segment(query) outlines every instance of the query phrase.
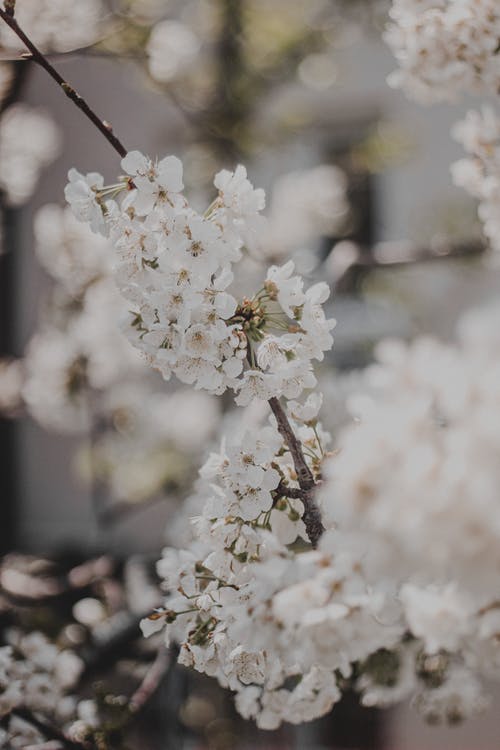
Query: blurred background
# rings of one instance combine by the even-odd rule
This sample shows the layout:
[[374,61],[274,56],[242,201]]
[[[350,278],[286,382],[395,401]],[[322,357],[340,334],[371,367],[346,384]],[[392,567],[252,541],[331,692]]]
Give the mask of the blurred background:
[[[114,183],[120,164],[109,145],[43,72],[24,59],[14,37],[0,29],[0,197],[2,216],[0,271],[1,546],[0,610],[3,626],[40,631],[55,642],[86,653],[82,694],[94,695],[99,684],[104,747],[157,748],[386,748],[390,750],[445,748],[484,750],[496,747],[494,726],[473,721],[464,728],[443,731],[426,727],[408,708],[382,714],[358,707],[355,695],[346,699],[328,718],[309,726],[263,734],[236,717],[229,698],[211,682],[193,677],[170,664],[160,664],[158,684],[143,713],[130,722],[110,709],[109,695],[128,691],[155,662],[154,645],[139,642],[137,619],[162,600],[154,579],[154,562],[164,543],[180,543],[188,522],[190,489],[208,451],[235,422],[231,405],[161,380],[136,359],[118,329],[124,310],[112,286],[107,242],[91,235],[62,208],[68,168],[99,172]],[[338,321],[334,351],[319,373],[325,395],[324,420],[333,432],[345,421],[344,399],[356,388],[357,371],[370,362],[375,344],[387,335],[410,338],[423,333],[450,339],[461,312],[498,294],[500,273],[485,251],[473,201],[451,183],[449,165],[463,155],[449,132],[468,106],[441,105],[426,108],[413,104],[385,84],[395,62],[381,39],[389,4],[383,0],[81,0],[77,3],[18,0],[18,19],[61,72],[109,123],[126,146],[154,156],[174,153],[184,160],[186,189],[196,206],[209,205],[214,172],[244,162],[253,183],[266,188],[269,223],[261,254],[244,260],[237,283],[256,289],[266,265],[293,259],[304,277],[329,281],[332,289],[331,312]]]

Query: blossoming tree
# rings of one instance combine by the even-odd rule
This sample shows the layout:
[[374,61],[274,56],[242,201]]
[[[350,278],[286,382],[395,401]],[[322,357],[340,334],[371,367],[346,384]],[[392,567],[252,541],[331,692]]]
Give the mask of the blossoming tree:
[[[412,695],[427,718],[457,721],[487,705],[481,681],[498,675],[499,637],[498,419],[492,417],[500,405],[499,307],[463,319],[457,345],[445,346],[423,340],[409,347],[387,344],[365,376],[365,395],[351,402],[360,422],[343,431],[334,447],[319,418],[322,401],[313,367],[332,346],[334,322],[323,311],[330,290],[323,281],[307,288],[290,261],[267,269],[258,288],[236,294],[233,274],[245,251],[254,249],[264,234],[264,192],[253,187],[243,166],[215,175],[213,200],[203,213],[195,210],[184,193],[182,162],[173,155],[157,160],[125,148],[113,132],[61,76],[17,23],[13,1],[0,10],[0,16],[26,45],[32,56],[96,125],[120,156],[121,175],[109,186],[98,172],[84,175],[71,168],[65,194],[76,218],[109,240],[113,254],[113,277],[130,313],[122,327],[134,348],[167,380],[173,376],[193,388],[219,396],[228,392],[241,409],[257,402],[269,405],[262,422],[234,430],[202,467],[190,508],[194,508],[187,548],[167,548],[157,566],[167,594],[164,603],[141,622],[146,637],[162,631],[166,642],[179,644],[179,662],[215,678],[234,693],[238,712],[265,729],[308,721],[329,712],[346,686],[355,685],[366,705],[385,706]],[[500,12],[494,0],[394,0],[387,37],[402,67],[390,81],[416,97],[433,101],[466,90],[498,92]],[[454,132],[474,158],[453,166],[455,179],[480,198],[486,236],[495,244],[500,207],[498,178],[499,120],[488,110],[470,115]]]

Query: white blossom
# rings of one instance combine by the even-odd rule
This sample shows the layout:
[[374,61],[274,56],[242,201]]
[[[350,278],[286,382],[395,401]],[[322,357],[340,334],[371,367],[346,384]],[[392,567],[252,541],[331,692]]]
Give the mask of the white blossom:
[[[216,396],[232,390],[237,406],[251,408],[269,400],[276,416],[229,435],[205,463],[187,507],[195,512],[184,549],[165,549],[157,567],[166,594],[164,604],[141,623],[146,637],[161,631],[166,644],[179,643],[179,663],[213,677],[236,694],[237,709],[264,729],[311,720],[328,712],[341,697],[341,684],[351,679],[367,705],[384,704],[409,696],[429,720],[457,721],[484,708],[483,678],[500,677],[498,586],[500,560],[498,421],[492,418],[500,408],[497,308],[463,323],[454,346],[423,338],[410,345],[388,341],[377,350],[378,362],[364,375],[365,393],[351,400],[353,415],[330,453],[331,437],[319,422],[320,395],[306,394],[318,384],[313,367],[333,345],[334,321],[327,318],[323,307],[331,291],[323,281],[306,288],[292,261],[269,267],[259,288],[235,293],[234,268],[247,250],[277,243],[263,222],[264,192],[253,187],[242,165],[215,175],[216,196],[204,214],[195,210],[184,195],[182,163],[174,156],[154,160],[134,150],[120,164],[128,176],[107,187],[99,174],[70,173],[66,196],[78,220],[111,239],[114,280],[130,314],[122,329],[143,358],[167,380],[172,377]],[[394,0],[387,38],[402,68],[390,81],[415,97],[433,101],[473,91],[499,91],[500,16],[494,0]],[[497,121],[486,112],[480,118],[472,114],[456,133],[475,158],[455,167],[455,179],[481,199],[480,214],[490,239],[498,235]],[[345,180],[323,167],[300,183],[296,207],[298,229],[290,244],[308,242],[314,226],[331,233],[343,220]],[[75,349],[54,375],[59,391],[69,388],[57,372],[67,372],[79,355],[84,379],[100,389],[116,377],[95,353],[93,327],[83,314],[72,330]],[[159,50],[174,46],[172,26],[158,25],[149,41],[151,74],[166,83],[195,54],[195,39],[184,61],[162,64]],[[85,290],[82,306],[105,307],[108,287],[92,281]],[[325,530],[317,546],[311,532],[313,483]],[[29,688],[41,703],[48,679],[37,676]],[[295,443],[277,410],[277,399],[284,399]],[[327,215],[330,199],[335,205],[334,217]]]
[[41,633],[35,630],[27,636],[16,630],[11,630],[9,638],[10,644],[0,649],[0,715],[6,715],[16,708],[23,706],[34,712],[46,712],[53,713],[67,691],[74,688],[84,668],[82,660],[73,652],[69,650],[61,651]]
[[419,711],[432,723],[442,723],[457,724],[465,719],[481,713],[489,706],[490,700],[485,694],[481,684],[470,670],[460,665],[453,665],[448,671],[442,685],[431,689],[425,689],[415,696],[415,703]]
[[452,166],[452,174],[454,182],[480,201],[478,213],[483,226],[484,233],[494,251],[500,249],[500,118],[492,108],[484,107],[481,112],[470,110],[464,121],[457,123],[452,131],[453,136],[463,145],[470,157],[456,162]]
[[148,63],[149,72],[154,79],[162,83],[168,83],[177,77],[185,74],[196,60],[200,49],[200,41],[190,27],[180,21],[171,19],[158,22],[152,29],[147,45]]
[[65,189],[65,195],[66,199],[70,205],[75,216],[79,221],[88,223],[93,232],[105,234],[106,228],[104,217],[107,210],[106,204],[99,197],[99,192],[104,183],[104,178],[100,175],[96,173],[89,173],[85,176],[73,168],[69,171],[68,176],[69,181]]
[[67,290],[70,295],[77,296],[83,292],[88,284],[102,276],[110,274],[112,264],[111,247],[102,237],[92,235],[85,226],[76,220],[69,208],[63,209],[55,204],[46,204],[35,214],[34,229],[37,258],[50,275]]
[[427,652],[434,653],[441,650],[452,651],[459,650],[463,644],[463,640],[472,635],[473,631],[473,622],[471,616],[473,610],[469,601],[459,592],[454,584],[449,584],[444,587],[430,586],[422,588],[409,583],[402,586],[400,595],[411,632],[417,637],[422,638]]
[[498,40],[500,36],[500,12],[496,0],[435,0],[431,2],[418,0],[393,0],[390,16],[392,21],[387,28],[385,38],[401,67],[387,79],[391,86],[403,88],[410,97],[425,102],[455,99],[459,93],[481,92],[497,93],[500,83],[500,59],[498,53]]
[[392,341],[379,350],[380,363],[368,372],[368,384],[372,392],[352,404],[361,421],[345,429],[339,442],[340,454],[331,464],[332,490],[325,489],[324,511],[348,530],[365,531],[385,540],[383,545],[371,544],[373,573],[403,578],[409,571],[423,575],[428,582],[450,578],[463,586],[480,606],[496,593],[496,571],[499,565],[495,506],[498,500],[497,462],[491,461],[499,438],[497,423],[490,417],[496,411],[500,394],[498,384],[499,364],[494,344],[498,334],[493,321],[498,319],[498,307],[494,305],[475,317],[473,330],[483,329],[482,345],[478,346],[471,334],[472,324],[467,320],[461,325],[469,333],[459,346],[446,346],[430,339],[421,339],[409,347]]
[[168,156],[158,162],[154,162],[137,151],[128,153],[122,160],[121,164],[126,173],[132,177],[136,190],[132,192],[132,198],[129,202],[133,204],[136,211],[141,215],[149,213],[153,208],[166,204],[171,205],[177,195],[183,188],[182,174],[183,170],[181,161],[176,156]]
[[[298,398],[304,389],[312,389],[316,384],[311,360],[324,358],[323,352],[334,343],[329,333],[335,322],[326,319],[321,307],[330,292],[326,284],[318,284],[305,291],[303,281],[294,271],[294,263],[270,267],[261,290],[239,303],[231,293],[232,265],[241,258],[246,239],[259,233],[259,214],[265,203],[264,192],[250,185],[245,167],[239,166],[234,173],[225,170],[215,177],[218,196],[203,216],[196,212],[183,196],[182,163],[172,155],[155,162],[135,150],[121,160],[130,180],[106,188],[100,175],[91,174],[84,177],[74,170],[70,171],[66,196],[78,220],[89,223],[94,232],[110,233],[115,249],[115,280],[132,313],[130,324],[124,328],[130,341],[167,380],[174,374],[183,382],[218,395],[229,388],[236,392],[238,405],[248,405],[254,398],[268,400],[272,397]],[[121,204],[115,200],[123,190],[127,193]]]
[[20,206],[28,200],[33,192],[43,169],[47,166],[58,156],[61,145],[60,131],[51,118],[42,110],[36,109],[24,104],[18,103],[9,107],[0,120],[0,162],[2,166],[0,177],[0,191],[5,192],[8,203],[13,206]]

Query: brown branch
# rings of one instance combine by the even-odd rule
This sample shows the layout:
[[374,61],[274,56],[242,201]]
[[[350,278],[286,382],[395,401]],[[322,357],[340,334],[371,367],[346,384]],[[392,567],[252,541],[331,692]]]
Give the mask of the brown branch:
[[306,495],[307,495],[307,491],[300,488],[290,487],[281,481],[275,491],[279,497],[285,497],[293,499],[298,499],[303,500]]
[[270,406],[276,419],[279,431],[290,451],[293,459],[295,469],[300,487],[304,490],[309,490],[315,487],[315,483],[314,478],[311,470],[305,460],[300,441],[295,435],[286,415],[279,401],[276,397],[272,397],[269,401]]
[[164,677],[175,659],[170,655],[165,648],[161,648],[156,658],[150,667],[141,683],[130,699],[129,706],[133,714],[139,713],[146,705],[159,687]]
[[312,472],[305,459],[300,441],[296,436],[278,399],[274,397],[269,400],[269,404],[277,422],[278,429],[291,453],[298,482],[302,491],[301,499],[304,504],[304,511],[303,520],[311,543],[315,549],[324,530],[319,509],[314,498],[314,492],[316,485]]
[[122,158],[126,155],[127,150],[120,141],[114,134],[112,128],[109,124],[98,117],[88,104],[75,90],[59,73],[52,65],[44,54],[40,51],[19,26],[13,14],[7,10],[0,9],[0,16],[27,48],[31,54],[25,58],[32,60],[45,70],[61,88],[66,95],[87,117],[98,129]]

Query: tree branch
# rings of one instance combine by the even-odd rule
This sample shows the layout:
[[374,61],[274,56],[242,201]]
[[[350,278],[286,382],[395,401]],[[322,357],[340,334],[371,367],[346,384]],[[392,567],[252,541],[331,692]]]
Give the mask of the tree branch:
[[165,647],[162,647],[159,652],[155,660],[148,670],[142,682],[132,696],[129,703],[130,709],[134,714],[139,713],[146,705],[157,690],[170,667],[176,662],[168,652]]
[[269,404],[277,421],[278,429],[281,435],[285,441],[290,451],[292,456],[300,487],[304,490],[309,490],[315,486],[313,475],[305,460],[302,450],[302,445],[295,435],[286,415],[279,401],[275,396],[269,400]]
[[280,483],[276,489],[277,496],[303,500],[306,495],[307,495],[307,491],[299,488],[291,487],[287,486],[284,482],[280,482]]
[[315,549],[324,530],[319,509],[315,501],[314,492],[316,485],[312,472],[305,459],[300,441],[296,436],[278,399],[274,397],[269,400],[269,404],[277,422],[278,429],[291,453],[298,482],[302,491],[300,499],[304,502],[304,513],[303,520],[311,543]]
[[13,10],[11,11],[0,8],[0,17],[11,29],[29,50],[30,54],[25,56],[27,59],[31,59],[46,71],[60,87],[66,95],[86,116],[98,129],[104,136],[115,150],[122,157],[126,156],[127,150],[117,137],[114,134],[112,128],[109,124],[98,117],[88,104],[75,90],[59,73],[52,65],[44,54],[40,51],[19,26],[13,14]]

